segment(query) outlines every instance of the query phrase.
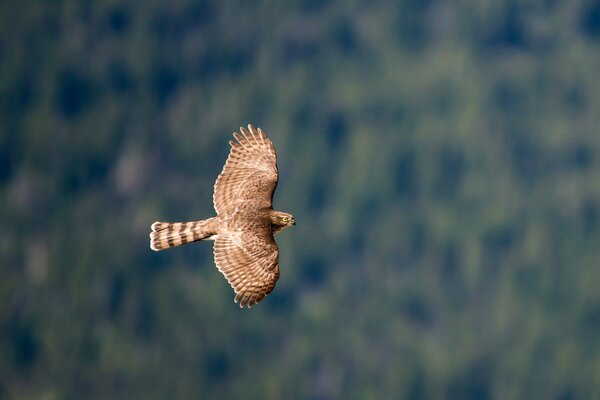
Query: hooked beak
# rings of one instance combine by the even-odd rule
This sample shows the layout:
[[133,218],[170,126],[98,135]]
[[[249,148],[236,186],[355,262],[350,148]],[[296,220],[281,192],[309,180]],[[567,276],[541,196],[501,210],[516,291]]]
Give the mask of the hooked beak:
[[294,225],[296,225],[296,221],[295,218],[292,218],[291,220],[291,224]]

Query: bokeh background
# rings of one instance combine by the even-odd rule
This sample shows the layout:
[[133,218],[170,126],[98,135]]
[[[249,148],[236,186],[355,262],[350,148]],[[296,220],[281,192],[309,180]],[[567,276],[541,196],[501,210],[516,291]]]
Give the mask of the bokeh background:
[[[191,399],[258,398],[367,399],[600,399],[600,1],[500,1],[484,0],[324,1],[15,1],[0,1],[0,399]],[[275,198],[276,208],[295,214],[299,225],[278,237],[282,275],[274,292],[251,311],[235,306],[231,289],[213,264],[211,243],[200,243],[161,253],[150,252],[147,233],[153,220],[192,220],[212,216],[212,186],[225,160],[232,131],[249,122],[266,130],[278,149],[281,180]]]

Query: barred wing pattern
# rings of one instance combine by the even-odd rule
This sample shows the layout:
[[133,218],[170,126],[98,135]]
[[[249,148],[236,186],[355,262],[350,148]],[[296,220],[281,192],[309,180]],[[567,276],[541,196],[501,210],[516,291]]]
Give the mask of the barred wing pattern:
[[235,141],[230,141],[231,149],[225,165],[214,186],[213,203],[218,216],[199,221],[185,222],[156,222],[151,226],[150,247],[157,251],[201,240],[214,240],[214,258],[218,269],[225,277],[235,292],[235,302],[242,306],[250,307],[260,301],[272,291],[280,275],[278,260],[279,252],[273,234],[295,224],[294,218],[289,214],[276,211],[272,208],[273,193],[277,185],[278,173],[275,148],[272,143],[261,129],[248,124],[248,128],[240,128],[240,133],[234,132]]
[[272,143],[260,128],[256,129],[251,125],[246,129],[241,126],[240,133],[234,132],[234,136],[237,141],[230,141],[231,149],[225,165],[215,184],[213,199],[214,207],[217,214],[221,214],[237,204],[246,202],[252,204],[255,209],[268,208],[272,206],[273,193],[277,184],[278,174],[275,149]]
[[236,293],[234,301],[242,307],[246,306],[250,307],[261,300],[272,291],[279,277],[278,257],[279,253],[277,245],[273,239],[272,234],[263,232],[234,232],[219,235],[214,244],[214,257],[217,267],[227,280]]

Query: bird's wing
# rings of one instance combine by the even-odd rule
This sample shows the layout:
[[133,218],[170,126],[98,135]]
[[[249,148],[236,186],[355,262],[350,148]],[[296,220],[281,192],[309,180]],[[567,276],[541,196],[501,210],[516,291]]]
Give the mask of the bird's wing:
[[273,290],[279,277],[278,257],[279,253],[277,245],[271,233],[265,230],[241,232],[220,233],[214,244],[214,258],[218,269],[225,277],[235,292],[235,301],[242,307],[246,306],[250,307],[260,301]]
[[278,179],[278,173],[276,159],[276,152],[272,142],[268,139],[262,129],[255,129],[252,125],[248,125],[248,129],[241,127],[240,133],[234,132],[235,141],[230,141],[231,149],[227,160],[221,173],[215,182],[213,198],[214,207],[217,213],[220,214],[240,203],[249,202],[254,202],[257,208],[267,208],[272,207],[272,198]]

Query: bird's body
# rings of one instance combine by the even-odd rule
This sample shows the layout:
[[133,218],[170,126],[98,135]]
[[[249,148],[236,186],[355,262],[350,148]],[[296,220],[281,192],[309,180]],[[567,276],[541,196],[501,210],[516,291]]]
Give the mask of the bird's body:
[[182,223],[156,222],[152,224],[150,236],[150,247],[157,251],[201,240],[214,240],[214,256],[217,267],[223,274],[236,293],[235,300],[242,307],[246,305],[250,307],[261,300],[272,291],[279,276],[278,247],[272,236],[295,224],[295,218],[287,213],[276,211],[272,208],[272,198],[278,179],[278,173],[274,146],[261,129],[256,129],[249,124],[248,129],[240,128],[241,134],[234,133],[237,142],[230,141],[231,149],[228,159],[215,184],[213,200],[217,216],[203,220]]

